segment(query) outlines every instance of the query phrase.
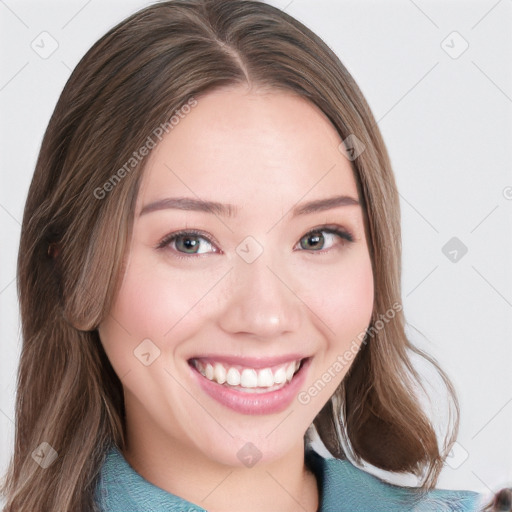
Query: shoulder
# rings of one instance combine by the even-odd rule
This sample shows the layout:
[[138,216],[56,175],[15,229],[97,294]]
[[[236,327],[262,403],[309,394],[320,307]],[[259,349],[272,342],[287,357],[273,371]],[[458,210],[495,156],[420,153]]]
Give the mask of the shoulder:
[[322,497],[321,512],[347,511],[412,512],[471,512],[480,510],[482,497],[478,492],[436,489],[426,492],[416,488],[393,485],[355,466],[350,461],[333,458],[326,458],[315,452],[308,454],[308,461],[312,466],[316,474],[321,477]]

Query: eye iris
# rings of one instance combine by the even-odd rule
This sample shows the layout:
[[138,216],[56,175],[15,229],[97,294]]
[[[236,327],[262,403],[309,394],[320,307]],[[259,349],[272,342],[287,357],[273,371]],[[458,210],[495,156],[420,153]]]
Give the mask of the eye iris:
[[[309,241],[313,241],[313,244],[317,244],[321,240],[323,245],[323,235],[318,234],[314,233],[315,234],[310,234],[303,238],[302,240],[307,240],[309,244]],[[317,245],[313,245],[313,247],[306,247],[305,248],[303,244],[301,244],[302,248],[308,249],[317,247]],[[319,233],[321,232],[316,232]]]
[[[197,249],[199,246],[199,241],[196,239],[200,238],[196,236],[181,236],[176,238],[176,246],[178,250],[182,250],[184,247],[186,253],[188,249]],[[184,241],[181,244],[180,241]],[[194,251],[191,252],[194,253]]]

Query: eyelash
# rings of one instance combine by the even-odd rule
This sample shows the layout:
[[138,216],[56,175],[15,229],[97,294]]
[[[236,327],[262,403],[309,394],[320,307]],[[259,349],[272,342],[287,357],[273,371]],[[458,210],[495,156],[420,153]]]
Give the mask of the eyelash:
[[[319,232],[323,232],[339,236],[345,243],[352,243],[354,239],[353,235],[348,231],[332,225],[325,225],[311,230],[304,234],[299,240],[299,242],[304,238]],[[202,238],[212,245],[216,245],[203,233],[193,229],[188,230],[183,230],[169,234],[162,239],[158,244],[156,248],[159,249],[165,249],[175,240],[186,235],[197,236]],[[195,257],[205,256],[207,254],[188,254],[173,250],[174,256],[180,259],[189,259]],[[315,254],[324,254],[334,248],[331,248],[326,250],[314,251],[302,250],[303,252],[307,252]]]

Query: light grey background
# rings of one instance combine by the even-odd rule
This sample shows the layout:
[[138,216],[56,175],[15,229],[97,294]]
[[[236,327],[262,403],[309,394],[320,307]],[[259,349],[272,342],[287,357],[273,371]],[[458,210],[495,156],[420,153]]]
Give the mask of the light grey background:
[[[327,42],[353,75],[368,100],[388,148],[401,194],[403,237],[403,301],[407,322],[423,334],[410,329],[412,340],[434,356],[454,381],[462,407],[459,439],[437,486],[488,492],[512,483],[512,172],[512,77],[511,0],[473,1],[390,0],[386,1],[273,0],[269,2],[301,20]],[[23,206],[44,131],[65,82],[80,58],[108,29],[149,2],[130,0],[119,1],[79,0],[32,2],[0,0],[1,65],[0,70],[0,221],[2,237],[0,256],[0,472],[5,471],[12,449],[16,368],[20,346],[15,276],[15,267]],[[452,237],[458,237],[454,246],[441,250]],[[43,53],[52,50],[53,39],[59,47],[49,56]],[[461,242],[468,248],[461,258]]]

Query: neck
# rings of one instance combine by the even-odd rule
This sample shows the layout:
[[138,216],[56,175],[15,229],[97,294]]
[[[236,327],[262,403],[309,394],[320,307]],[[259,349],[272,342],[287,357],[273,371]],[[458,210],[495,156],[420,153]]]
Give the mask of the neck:
[[319,493],[315,476],[305,465],[303,440],[281,457],[264,464],[257,463],[254,467],[235,467],[221,464],[196,451],[190,446],[184,446],[167,437],[145,436],[128,428],[126,448],[122,452],[130,465],[145,479],[158,487],[212,512],[266,512],[270,510],[314,512],[318,511]]

